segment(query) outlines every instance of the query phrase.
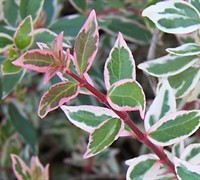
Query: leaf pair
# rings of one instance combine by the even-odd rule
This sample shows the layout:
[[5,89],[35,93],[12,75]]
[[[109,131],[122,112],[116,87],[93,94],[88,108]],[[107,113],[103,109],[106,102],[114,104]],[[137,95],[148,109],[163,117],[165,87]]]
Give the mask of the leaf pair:
[[118,37],[106,61],[104,71],[104,76],[106,87],[108,91],[107,95],[107,99],[110,105],[115,109],[119,111],[132,111],[139,110],[142,118],[144,117],[145,105],[145,97],[142,88],[136,80],[135,63],[135,62],[130,49],[128,47],[121,33],[119,33]]
[[129,135],[132,133],[125,130],[125,126],[123,122],[112,110],[106,108],[100,107],[81,105],[83,106],[61,106],[62,111],[63,110],[70,122],[87,132],[90,133],[90,136],[88,145],[87,150],[84,155],[84,158],[88,158],[95,155],[99,153],[107,147],[111,145],[119,136]]

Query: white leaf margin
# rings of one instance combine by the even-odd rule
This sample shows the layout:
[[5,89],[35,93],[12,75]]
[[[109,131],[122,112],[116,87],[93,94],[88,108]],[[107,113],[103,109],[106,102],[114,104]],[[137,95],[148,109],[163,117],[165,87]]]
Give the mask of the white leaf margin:
[[158,121],[148,130],[147,134],[149,140],[153,143],[160,146],[166,146],[174,144],[179,142],[193,134],[200,126],[200,121],[199,123],[189,134],[183,135],[179,137],[175,138],[172,139],[167,142],[162,142],[155,140],[149,136],[148,135],[149,134],[154,131],[155,131],[164,123],[168,121],[175,120],[176,117],[182,115],[186,115],[190,113],[195,112],[197,113],[196,116],[200,115],[200,111],[198,110],[193,110],[189,111],[181,110],[183,111],[179,111],[174,113],[170,113],[165,116]]
[[188,63],[186,64],[181,68],[180,68],[177,70],[166,73],[161,74],[157,74],[148,70],[147,69],[153,65],[162,64],[166,63],[168,61],[174,61],[174,60],[177,56],[172,55],[168,54],[169,55],[166,55],[162,57],[146,62],[142,63],[138,65],[138,68],[142,70],[146,73],[156,77],[163,77],[172,76],[177,74],[185,70],[195,63],[195,62],[199,61],[199,58],[195,58]]
[[132,75],[132,79],[135,80],[136,78],[136,72],[135,61],[134,59],[131,51],[127,45],[123,37],[122,33],[119,32],[118,35],[117,39],[113,47],[110,52],[105,64],[104,73],[104,78],[107,91],[109,88],[110,90],[110,88],[112,84],[110,84],[109,79],[110,75],[109,77],[108,67],[107,69],[108,64],[112,58],[113,50],[114,52],[115,48],[119,48],[124,47],[128,52],[130,60],[131,58],[132,67],[133,65]]
[[173,15],[159,14],[159,13],[164,11],[166,9],[171,8],[175,8],[174,4],[176,3],[180,3],[188,6],[191,8],[198,14],[200,20],[200,14],[196,8],[189,3],[181,0],[172,0],[174,1],[169,1],[159,2],[154,5],[152,5],[148,7],[142,12],[142,16],[145,16],[152,20],[158,28],[164,32],[168,33],[177,34],[183,34],[190,33],[194,31],[199,29],[200,27],[200,23],[196,25],[192,25],[188,27],[170,28],[170,29],[163,26],[158,23],[159,20],[163,18],[173,19],[177,17],[182,17],[182,16],[177,14]]
[[152,178],[150,179],[155,179],[159,171],[160,167],[160,165],[161,165],[157,156],[153,154],[145,154],[147,155],[142,155],[138,157],[131,159],[125,161],[125,164],[129,166],[129,167],[126,174],[126,180],[131,180],[130,177],[130,175],[132,171],[135,167],[138,164],[144,161],[151,159],[156,161],[154,165],[144,174],[143,179],[147,179]]
[[[186,158],[188,154],[189,155],[193,149],[198,148],[200,148],[200,143],[194,143],[196,144],[191,144],[186,147],[182,153],[180,159],[185,160],[186,162]],[[187,162],[192,163],[190,164],[200,165],[200,153],[197,153],[199,154],[193,157],[189,160],[187,160]]]
[[[177,55],[180,56],[186,56],[199,55],[200,53],[200,45],[199,45],[195,43],[188,43],[184,44],[180,46],[173,48],[168,48],[165,50],[171,54]],[[198,50],[194,51],[191,51],[191,48],[193,48],[193,50],[195,50],[195,48],[198,48]],[[179,51],[184,51],[182,52],[177,52]]]
[[167,114],[172,112],[176,112],[176,100],[173,89],[171,87],[169,84],[169,83],[166,79],[164,80],[163,81],[161,87],[158,91],[158,92],[153,102],[149,108],[146,114],[144,121],[145,130],[147,131],[149,130],[151,126],[149,122],[151,114],[152,115],[154,115],[157,119],[158,122],[159,118],[162,108],[164,95],[167,90],[169,93],[168,97],[170,97],[168,104],[170,107],[169,112],[168,110]]
[[187,162],[176,157],[174,157],[175,170],[177,175],[178,180],[182,180],[182,178],[178,175],[177,170],[178,167],[182,165],[186,167],[189,171],[194,172],[198,174],[199,174],[199,178],[200,176],[200,166],[194,165]]
[[119,136],[124,129],[124,125],[123,121],[122,121],[119,119],[117,120],[121,121],[120,124],[121,122],[121,126],[118,132],[115,136],[113,141],[111,142],[101,150],[95,153],[90,152],[90,148],[89,147],[92,142],[93,142],[93,138],[92,135],[95,131],[96,130],[100,128],[110,120],[110,118],[108,119],[105,121],[104,121],[97,126],[91,133],[89,137],[89,141],[86,152],[84,153],[83,158],[84,159],[89,158],[97,154],[98,154],[108,147],[115,141],[119,138]]

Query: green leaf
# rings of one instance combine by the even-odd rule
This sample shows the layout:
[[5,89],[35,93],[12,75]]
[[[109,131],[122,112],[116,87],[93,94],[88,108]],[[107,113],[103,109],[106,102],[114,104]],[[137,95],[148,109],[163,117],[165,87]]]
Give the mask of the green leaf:
[[8,74],[13,74],[18,73],[21,69],[22,68],[14,65],[13,65],[11,60],[8,59],[6,60],[2,63],[1,69],[2,67],[2,73],[3,75]]
[[158,121],[149,129],[148,133],[147,133],[150,140],[157,145],[163,146],[167,146],[172,144],[177,143],[190,136],[191,135],[199,128],[200,124],[200,111],[196,110],[192,110],[194,111],[180,111],[173,113],[171,113],[165,116]]
[[136,21],[121,17],[122,16],[111,16],[104,19],[109,21],[109,24],[107,24],[101,28],[108,33],[115,36],[119,33],[117,32],[121,32],[126,40],[136,43],[143,44],[148,44],[151,40],[152,35],[151,34],[143,25]]
[[200,28],[200,15],[197,9],[189,3],[184,1],[176,0],[172,1],[168,1],[160,2],[154,5],[148,7],[143,11],[142,15],[147,17],[154,22],[157,27],[161,30],[168,33],[180,34],[184,34],[192,32]]
[[168,81],[169,81],[171,87],[173,88],[177,98],[181,98],[185,96],[191,92],[191,90],[193,90],[197,84],[200,78],[200,72],[199,68],[195,67],[189,67],[189,68],[182,72],[176,75],[168,77]]
[[171,55],[167,55],[153,60],[139,64],[138,67],[138,68],[143,70],[145,72],[153,76],[159,77],[163,77],[175,75],[185,70],[199,60],[196,56],[183,56],[185,57],[179,56]]
[[178,180],[190,180],[188,179],[195,180],[199,180],[200,178],[200,169],[198,164],[198,166],[196,165],[191,164],[185,161],[181,160],[177,158],[173,159],[175,160],[175,168]]
[[59,19],[49,26],[49,28],[52,32],[53,31],[58,34],[59,32],[60,34],[61,30],[63,31],[65,35],[69,40],[74,40],[77,35],[81,27],[84,23],[86,19],[84,16],[78,15],[70,15]]
[[7,1],[3,1],[3,10],[4,18],[6,19],[4,19],[6,23],[14,27],[16,26],[19,15],[19,8],[16,2],[16,0],[5,0]]
[[86,73],[90,68],[94,60],[97,53],[99,40],[98,26],[96,16],[94,9],[90,14],[84,25],[82,27],[78,34],[78,35],[75,41],[74,50],[74,59],[76,68],[80,75],[83,75],[83,73]]
[[116,118],[110,118],[102,123],[92,132],[90,136],[88,145],[87,150],[84,155],[84,156],[82,157],[87,158],[91,157],[99,153],[103,150],[109,146],[117,139],[119,134],[123,127],[121,126],[123,125],[120,119]]
[[114,46],[111,51],[108,58],[107,58],[104,71],[104,76],[106,87],[108,90],[112,84],[120,80],[127,79],[131,79],[135,80],[136,79],[135,68],[135,62],[131,52],[123,38],[122,34],[120,32]]
[[87,0],[69,0],[70,2],[74,7],[74,8],[83,13],[86,12],[87,8]]
[[31,16],[33,20],[33,21],[37,21],[36,20],[39,16],[42,10],[43,4],[44,4],[44,0],[33,0],[35,1],[29,0],[20,0],[20,15],[22,19],[26,18],[27,16]]
[[146,132],[153,124],[154,124],[160,119],[167,114],[172,112],[176,112],[176,101],[175,96],[173,90],[170,86],[167,80],[166,80],[162,82],[162,85],[157,93],[157,94],[154,100],[146,113],[144,123]]
[[154,156],[150,154],[146,154],[148,155],[142,155],[136,158],[128,160],[125,163],[130,166],[129,167],[126,176],[126,180],[131,180],[136,179],[140,180],[145,179],[155,179],[158,173],[160,167],[160,163],[159,163],[157,158]]
[[52,31],[45,28],[39,28],[41,29],[34,30],[33,34],[34,38],[34,41],[32,45],[32,48],[38,48],[37,44],[35,43],[41,42],[39,43],[44,43],[50,46],[51,46],[52,42],[57,36],[57,34]]
[[176,157],[180,157],[182,155],[184,148],[184,141],[180,141],[182,142],[177,143],[172,146],[172,155]]
[[27,144],[29,144],[33,151],[35,151],[36,146],[37,142],[37,138],[35,129],[34,128],[32,123],[22,116],[18,109],[17,108],[13,103],[10,103],[8,107],[8,111],[9,113],[10,119],[17,132],[21,135]]
[[15,33],[14,38],[14,42],[16,47],[21,50],[27,49],[32,43],[33,39],[32,30],[33,32],[33,25],[31,16],[29,16],[25,19],[24,19],[18,27],[18,28]]
[[192,0],[188,1],[198,10],[199,13],[200,11],[200,1],[198,0]]
[[44,2],[43,9],[44,13],[45,11],[46,17],[45,27],[52,23],[52,21],[53,21],[55,17],[58,12],[57,13],[58,9],[58,4],[57,0],[45,0]]
[[128,79],[126,80],[122,80],[117,82],[113,84],[109,90],[107,95],[109,104],[111,105],[111,107],[119,111],[134,111],[139,110],[140,112],[141,117],[144,118],[145,104],[145,98],[143,90],[141,86],[135,81]]
[[3,87],[2,88],[3,98],[5,98],[8,94],[12,92],[12,91],[16,86],[22,79],[25,74],[25,70],[24,72],[23,70],[15,74],[11,74],[5,75],[2,77],[2,83]]
[[0,33],[0,53],[4,52],[6,50],[13,45],[13,38],[10,36],[4,33]]
[[69,101],[77,96],[79,91],[79,87],[77,83],[68,81],[69,82],[63,82],[55,84],[52,86],[50,88],[42,97],[39,104],[38,113],[41,118],[45,117],[47,114],[49,112],[55,109],[64,104],[64,103]]
[[169,48],[165,49],[170,53],[178,56],[186,56],[199,55],[200,53],[200,45],[195,43],[187,43],[175,48]]

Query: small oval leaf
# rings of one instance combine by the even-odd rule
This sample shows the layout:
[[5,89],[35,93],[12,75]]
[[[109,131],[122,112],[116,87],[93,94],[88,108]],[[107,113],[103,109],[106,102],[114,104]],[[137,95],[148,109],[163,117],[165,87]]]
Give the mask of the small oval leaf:
[[119,111],[134,111],[139,110],[140,112],[141,117],[144,118],[145,106],[145,96],[142,87],[137,82],[132,80],[133,79],[128,79],[124,80],[121,80],[113,84],[109,90],[107,96],[108,103],[109,103],[111,107]]
[[127,45],[124,39],[123,40],[123,36],[120,32],[114,46],[110,52],[109,56],[106,61],[104,71],[104,76],[106,87],[108,90],[112,84],[120,80],[127,79],[131,79],[135,80],[136,79],[135,68],[135,62],[133,57],[131,51]]
[[77,83],[68,81],[69,82],[62,82],[55,84],[52,86],[50,88],[42,97],[39,104],[38,113],[41,118],[44,118],[47,114],[49,112],[55,109],[74,98],[78,95],[79,91],[79,87]]
[[26,17],[22,22],[21,22],[16,31],[14,37],[14,42],[16,47],[21,50],[27,49],[32,43],[33,41],[33,37],[32,33],[33,29],[33,24],[31,16]]
[[128,160],[125,163],[130,166],[129,167],[127,172],[126,177],[127,180],[140,179],[155,179],[157,175],[161,164],[159,163],[158,158],[155,157],[155,155],[149,154],[145,155],[142,155],[136,158]]
[[93,156],[99,153],[103,150],[109,146],[118,138],[120,133],[124,127],[123,127],[124,125],[120,119],[118,118],[109,118],[109,119],[100,124],[90,135],[87,150],[84,155],[83,158],[88,158]]

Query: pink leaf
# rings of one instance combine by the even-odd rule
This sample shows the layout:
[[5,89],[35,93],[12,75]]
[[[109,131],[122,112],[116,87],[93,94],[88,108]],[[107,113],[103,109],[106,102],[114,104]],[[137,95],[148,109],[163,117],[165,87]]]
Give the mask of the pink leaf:
[[63,40],[63,32],[61,32],[54,40],[52,43],[52,50],[57,59],[61,61],[63,60],[63,48],[62,44]]
[[49,66],[53,64],[55,60],[55,57],[51,51],[49,50],[34,49],[27,52],[23,55],[14,61],[13,62],[14,65],[23,67],[28,69],[31,70],[39,72],[44,73],[48,70]]
[[29,168],[22,159],[18,156],[14,154],[11,154],[12,165],[14,173],[18,180],[24,180],[24,178],[32,177],[31,176],[31,172]]

